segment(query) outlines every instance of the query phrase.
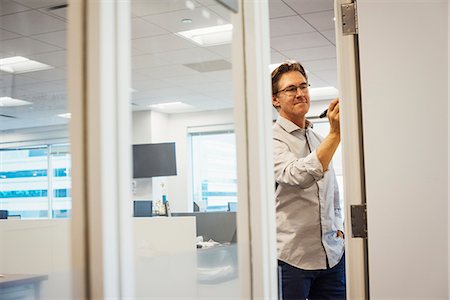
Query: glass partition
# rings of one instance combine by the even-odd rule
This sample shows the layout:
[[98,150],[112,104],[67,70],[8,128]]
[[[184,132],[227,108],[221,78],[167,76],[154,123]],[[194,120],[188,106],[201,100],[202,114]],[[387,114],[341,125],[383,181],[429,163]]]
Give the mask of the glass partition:
[[70,154],[68,146],[68,123],[70,119],[67,102],[66,83],[67,77],[66,48],[67,25],[69,21],[66,15],[67,7],[64,1],[49,0],[0,0],[0,211],[0,235],[2,242],[0,249],[0,299],[69,299],[71,295],[71,259],[70,226],[71,196]]
[[[232,12],[217,1],[205,0],[187,0],[154,1],[132,0],[131,22],[132,26],[132,88],[130,105],[133,122],[133,144],[175,143],[177,175],[146,178],[134,178],[133,183],[133,200],[136,206],[145,209],[145,202],[151,201],[152,205],[147,207],[147,217],[133,217],[136,297],[150,299],[227,299],[240,297],[237,249],[236,218],[237,202],[236,138],[232,129],[234,124],[233,73],[233,60],[232,53],[233,35]],[[160,154],[148,153],[148,157]]]

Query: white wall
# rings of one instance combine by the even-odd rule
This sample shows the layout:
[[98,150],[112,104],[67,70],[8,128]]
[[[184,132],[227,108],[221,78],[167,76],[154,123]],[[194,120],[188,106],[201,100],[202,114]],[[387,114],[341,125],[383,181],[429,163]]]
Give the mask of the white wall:
[[[449,277],[448,280],[448,294],[450,297],[450,185],[447,185],[448,201],[448,250],[449,254],[448,261],[448,268],[447,273]],[[448,52],[447,77],[448,83],[447,81],[448,89],[448,113],[447,117],[448,123],[448,131],[450,134],[450,38],[448,38],[447,48]],[[448,8],[447,23],[448,27],[447,30],[447,34],[450,34],[450,0],[449,0],[447,4]],[[450,180],[450,138],[448,138],[448,177]]]
[[370,299],[448,299],[448,187],[449,183],[448,162],[449,151],[448,96],[448,13],[447,0],[437,1],[386,1],[358,0],[358,7],[362,89],[363,126],[367,201],[368,211]]

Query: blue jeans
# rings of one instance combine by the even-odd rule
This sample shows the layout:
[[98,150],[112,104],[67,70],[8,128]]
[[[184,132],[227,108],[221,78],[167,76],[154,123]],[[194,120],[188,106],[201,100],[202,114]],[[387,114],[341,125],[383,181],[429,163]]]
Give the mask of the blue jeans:
[[338,264],[332,268],[321,270],[306,270],[300,269],[281,261],[278,261],[279,269],[281,273],[281,284],[282,300],[297,300],[301,299],[316,300],[323,300],[327,299],[338,300],[346,300],[345,263],[345,254]]

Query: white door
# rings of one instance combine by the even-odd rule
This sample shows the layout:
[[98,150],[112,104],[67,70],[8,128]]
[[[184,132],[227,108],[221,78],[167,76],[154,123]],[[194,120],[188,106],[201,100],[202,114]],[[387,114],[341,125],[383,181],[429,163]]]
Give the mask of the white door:
[[[448,20],[449,14],[447,1],[375,1],[357,0],[358,34],[354,37],[343,36],[341,29],[337,27],[338,55],[341,83],[344,169],[347,205],[347,224],[351,226],[350,205],[367,202],[367,243],[360,238],[347,237],[348,287],[350,300],[365,297],[372,299],[448,299],[448,148],[449,139],[448,130]],[[341,4],[349,1],[337,1],[336,13],[341,11]],[[338,24],[343,23],[337,13]]]

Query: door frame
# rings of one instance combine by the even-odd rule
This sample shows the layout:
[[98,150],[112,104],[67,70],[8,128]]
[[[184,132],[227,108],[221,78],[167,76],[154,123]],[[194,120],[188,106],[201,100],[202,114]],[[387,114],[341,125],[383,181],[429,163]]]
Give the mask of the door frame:
[[130,139],[131,114],[119,113],[129,110],[130,74],[129,70],[130,18],[129,1],[104,1],[70,0],[68,6],[69,26],[68,30],[69,104],[72,115],[70,127],[72,162],[73,194],[72,236],[73,298],[80,299],[133,298],[134,284],[131,225],[130,217],[132,210],[131,201],[123,201],[131,198],[131,143]]
[[360,81],[358,53],[358,35],[344,35],[342,31],[341,5],[355,2],[351,0],[334,0],[337,64],[339,83],[339,90],[341,118],[341,132],[344,190],[345,223],[346,233],[345,244],[347,299],[369,299],[367,248],[367,239],[352,237],[351,218],[351,205],[365,205],[365,188],[362,123]]

